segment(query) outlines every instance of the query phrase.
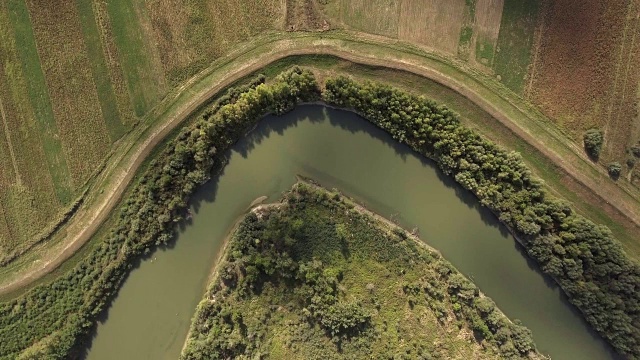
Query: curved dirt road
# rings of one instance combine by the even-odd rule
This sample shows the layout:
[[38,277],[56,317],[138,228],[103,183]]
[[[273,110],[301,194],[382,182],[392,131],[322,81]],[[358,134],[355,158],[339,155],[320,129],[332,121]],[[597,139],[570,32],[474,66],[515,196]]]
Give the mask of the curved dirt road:
[[[6,294],[27,285],[53,270],[74,254],[80,247],[88,241],[113,210],[132,179],[137,170],[156,145],[194,111],[214,95],[234,82],[278,60],[295,55],[332,55],[345,60],[366,65],[392,68],[406,71],[438,82],[454,90],[472,101],[541,152],[559,166],[574,179],[588,188],[601,199],[619,198],[621,189],[611,186],[607,186],[582,173],[573,162],[563,158],[548,148],[544,143],[508,117],[503,110],[498,108],[463,83],[439,71],[421,65],[401,57],[357,52],[348,46],[348,41],[309,36],[305,42],[297,43],[296,39],[278,40],[266,45],[268,50],[244,60],[233,59],[223,66],[232,66],[232,71],[220,75],[218,79],[210,80],[216,70],[211,71],[208,75],[199,74],[184,85],[172,96],[168,94],[168,102],[178,107],[175,111],[166,110],[158,116],[165,118],[138,132],[137,137],[146,136],[145,140],[130,143],[131,148],[117,159],[117,163],[105,170],[98,188],[102,189],[91,204],[80,210],[78,216],[74,216],[67,228],[69,234],[60,247],[47,254],[47,259],[39,261],[19,275],[0,285],[0,294]],[[636,225],[640,227],[640,213],[638,202],[621,201],[611,205],[618,211]],[[189,100],[179,104],[179,97],[189,96]],[[222,67],[216,72],[220,73],[225,71]]]

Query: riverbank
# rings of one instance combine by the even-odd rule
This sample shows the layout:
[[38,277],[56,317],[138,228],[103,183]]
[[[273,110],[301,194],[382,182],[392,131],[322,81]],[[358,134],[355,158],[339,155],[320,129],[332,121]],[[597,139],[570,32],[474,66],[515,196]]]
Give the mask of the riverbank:
[[[504,90],[493,80],[484,79],[482,74],[468,73],[458,68],[456,64],[413,47],[352,33],[336,32],[325,34],[287,34],[288,40],[279,39],[282,35],[271,35],[255,40],[216,62],[167,97],[119,146],[110,159],[104,173],[97,177],[81,208],[57,237],[16,263],[10,264],[0,271],[0,293],[5,294],[35,281],[61,264],[90,238],[116,205],[136,170],[155,146],[194,110],[201,106],[208,98],[225,87],[268,64],[293,55],[330,54],[349,61],[376,66],[383,66],[400,69],[433,79],[448,86],[473,100],[545,154],[570,176],[590,189],[597,197],[587,200],[598,208],[606,204],[608,213],[615,219],[622,215],[638,224],[638,206],[634,189],[617,189],[618,185],[611,183],[604,171],[593,172],[586,169],[591,165],[583,159],[582,150],[571,145],[549,128],[548,133],[538,128],[549,126],[533,109]],[[624,243],[628,249],[640,248],[640,244],[629,240]]]
[[[400,351],[411,357],[428,354],[436,356],[483,359],[519,355],[523,358],[538,359],[544,358],[529,347],[521,347],[527,340],[518,344],[518,350],[505,339],[496,341],[486,338],[491,332],[507,326],[509,333],[527,334],[527,330],[512,323],[482,294],[439,255],[414,235],[338,193],[328,191],[312,183],[298,181],[280,203],[256,207],[243,220],[234,233],[230,248],[227,253],[203,300],[198,306],[182,358],[191,360],[191,355],[249,356],[256,351],[293,359],[320,356],[339,358],[347,353],[352,358],[368,358],[366,353],[382,356]],[[337,273],[336,288],[335,298],[327,307],[356,302],[371,318],[357,328],[346,327],[326,335],[321,330],[328,323],[321,318],[316,324],[317,307],[322,305],[312,302],[303,309],[296,304],[305,303],[294,286],[279,277],[294,274],[298,271],[316,271],[320,274]],[[244,251],[271,260],[275,273],[264,265],[256,265],[259,273],[266,272],[257,293],[253,293],[248,269],[244,278],[242,268],[254,266]],[[227,346],[224,338],[239,320],[242,324],[241,333],[250,338],[250,342]],[[493,322],[482,336],[483,320],[475,316],[473,325],[469,322],[474,313],[471,303],[477,303]],[[226,313],[226,308],[232,308],[234,314],[232,322],[217,322],[216,317]],[[278,268],[278,263],[289,256],[294,265],[287,265],[287,270]],[[285,246],[281,237],[272,237],[274,229],[292,239]],[[443,276],[436,275],[443,267],[452,272]],[[457,295],[457,300],[447,300],[445,294]],[[259,309],[270,314],[265,319]],[[207,333],[217,334],[215,339],[208,337]],[[272,252],[273,245],[279,250],[277,254]],[[333,354],[337,343],[340,352]],[[307,273],[306,282],[314,276]]]

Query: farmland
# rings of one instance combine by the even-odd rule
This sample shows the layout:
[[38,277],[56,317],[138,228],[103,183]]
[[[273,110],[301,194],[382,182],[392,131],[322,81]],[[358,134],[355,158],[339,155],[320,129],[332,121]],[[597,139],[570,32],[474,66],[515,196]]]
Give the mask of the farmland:
[[[176,1],[70,1],[61,3],[38,0],[12,0],[0,3],[0,58],[4,66],[0,79],[0,155],[0,209],[0,263],[5,263],[49,236],[58,224],[65,221],[81,195],[91,183],[120,139],[165,96],[170,89],[203,68],[213,59],[229,51],[234,44],[262,31],[284,28],[284,3],[280,1],[255,1],[239,7],[232,1],[213,3],[193,1],[183,8]],[[210,33],[218,34],[211,42]],[[237,31],[239,24],[243,31]]]
[[640,72],[637,65],[640,58],[639,44],[640,26],[640,2],[634,0],[626,1],[594,1],[588,2],[564,0],[550,3],[544,15],[538,60],[533,70],[531,98],[577,142],[581,141],[582,134],[591,127],[603,130],[605,140],[601,158],[603,165],[613,160],[622,163],[630,156],[628,149],[639,140],[637,121],[637,94],[640,81]]
[[152,28],[150,35],[153,42],[157,44],[163,70],[172,85],[176,85],[187,79],[203,68],[214,59],[229,51],[234,44],[246,40],[262,31],[280,29],[284,28],[284,17],[285,11],[284,2],[279,0],[252,0],[239,2],[232,0],[210,2],[204,1],[189,1],[185,3],[179,0],[147,0],[146,5]]
[[0,225],[1,258],[9,259],[48,237],[57,224],[65,221],[69,211],[86,189],[90,187],[120,139],[139,123],[173,89],[239,44],[260,33],[285,30],[326,30],[337,27],[352,27],[358,30],[413,42],[452,55],[459,53],[462,42],[466,41],[461,53],[469,62],[489,72],[496,51],[503,3],[494,0],[454,1],[431,0],[429,8],[418,1],[392,0],[364,2],[252,0],[239,3],[231,1],[189,1],[185,4],[172,0],[71,1],[60,4],[37,0],[10,0],[0,7],[3,37],[2,56],[6,64],[1,96],[3,125],[1,143],[3,177],[2,204],[4,219]]

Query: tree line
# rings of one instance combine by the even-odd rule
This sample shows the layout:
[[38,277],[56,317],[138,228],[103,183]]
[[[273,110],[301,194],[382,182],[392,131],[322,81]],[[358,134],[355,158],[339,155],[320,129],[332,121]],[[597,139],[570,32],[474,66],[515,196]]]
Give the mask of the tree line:
[[545,192],[541,181],[535,178],[516,152],[508,152],[461,125],[457,115],[447,108],[424,98],[410,95],[388,86],[369,82],[359,83],[345,77],[327,79],[323,99],[333,105],[353,110],[390,134],[398,141],[408,144],[416,151],[436,161],[443,172],[451,176],[466,189],[474,193],[483,205],[489,208],[507,225],[544,272],[554,278],[574,305],[581,311],[589,323],[620,353],[632,357],[640,357],[640,265],[626,256],[620,244],[605,226],[597,225],[575,212],[567,203],[554,198]]

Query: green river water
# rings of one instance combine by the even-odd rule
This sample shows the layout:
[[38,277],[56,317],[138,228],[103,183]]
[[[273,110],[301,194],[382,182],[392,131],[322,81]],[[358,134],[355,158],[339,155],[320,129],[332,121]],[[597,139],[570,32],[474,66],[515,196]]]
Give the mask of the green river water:
[[318,105],[305,105],[282,117],[269,116],[230,152],[228,165],[196,194],[192,203],[193,218],[181,227],[175,245],[170,249],[159,250],[133,270],[97,329],[86,356],[89,360],[178,359],[195,307],[203,295],[210,272],[227,233],[253,200],[266,194],[274,202],[294,183],[296,174],[309,176],[329,188],[335,187],[383,216],[392,218],[408,229],[418,227],[422,239],[438,250],[463,273],[471,278],[512,319],[519,319],[532,330],[539,350],[554,359],[613,359],[613,355],[601,338],[594,334],[557,288],[537,271],[534,265],[519,248],[513,238],[490,211],[480,207],[476,198],[440,172],[433,163],[419,156],[355,114]]

